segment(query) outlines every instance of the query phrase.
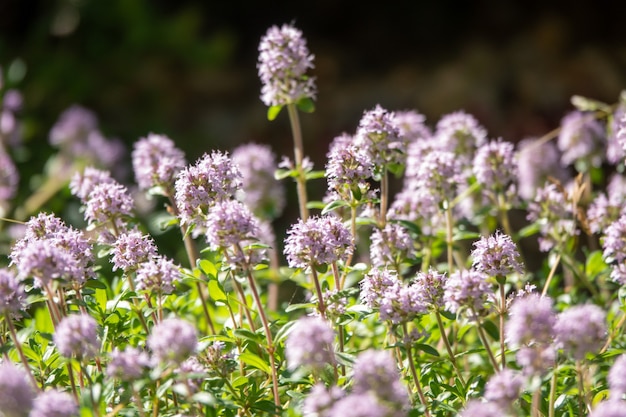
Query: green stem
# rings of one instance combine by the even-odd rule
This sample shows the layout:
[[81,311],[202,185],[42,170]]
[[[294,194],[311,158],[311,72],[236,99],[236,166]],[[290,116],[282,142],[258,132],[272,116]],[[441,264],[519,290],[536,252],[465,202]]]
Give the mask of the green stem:
[[317,272],[314,265],[311,265],[311,274],[312,278],[315,288],[318,299],[318,310],[322,318],[326,319],[325,311],[326,307],[324,302],[323,295]]
[[482,325],[482,321],[477,313],[472,309],[471,309],[473,317],[476,321],[478,334],[481,341],[484,346],[495,372],[499,371],[499,367],[497,362],[490,347],[485,333]]
[[561,258],[561,253],[558,253],[555,261],[550,271],[543,288],[541,296],[545,296],[548,290],[550,284],[556,272],[556,270],[560,262]]
[[453,252],[453,230],[452,209],[451,205],[446,200],[445,205],[446,229],[447,237],[446,235],[447,251],[448,273],[450,274],[454,271]]
[[500,304],[499,319],[499,335],[500,341],[501,361],[501,365],[502,369],[506,369],[506,351],[504,329],[505,325],[506,305],[506,296],[505,287],[503,282],[497,281],[499,282],[500,298],[501,306]]
[[[411,346],[409,342],[405,343],[405,347],[407,355],[407,359],[414,382],[417,390],[420,401],[424,407],[424,414],[426,417],[430,417],[430,414],[428,410],[428,403],[426,398],[423,392],[420,381],[413,358]],[[403,322],[404,337],[408,336],[407,324]]]
[[297,190],[300,212],[300,216],[303,221],[307,220],[309,216],[307,205],[308,201],[306,185],[306,178],[303,169],[304,151],[301,128],[297,109],[294,103],[287,104],[287,106],[292,132],[294,144],[294,152],[295,164],[297,172],[296,183],[297,181]]
[[556,395],[557,375],[557,371],[556,366],[551,377],[549,397],[548,412],[548,417],[554,417],[555,415],[555,405]]
[[463,378],[457,363],[456,358],[447,336],[440,312],[436,309],[435,315],[441,334],[441,338],[443,341],[451,362],[455,371],[457,376],[463,385],[465,385],[464,377]]
[[381,180],[380,210],[379,217],[379,226],[382,230],[385,227],[386,223],[387,209],[388,205],[389,193],[389,175],[386,166],[383,170],[383,174]]
[[38,389],[38,385],[36,379],[35,379],[26,357],[24,353],[20,342],[17,336],[17,333],[13,323],[8,312],[5,317],[11,336],[14,342],[15,347],[17,351],[21,361],[24,367],[27,372],[33,386],[33,388]]

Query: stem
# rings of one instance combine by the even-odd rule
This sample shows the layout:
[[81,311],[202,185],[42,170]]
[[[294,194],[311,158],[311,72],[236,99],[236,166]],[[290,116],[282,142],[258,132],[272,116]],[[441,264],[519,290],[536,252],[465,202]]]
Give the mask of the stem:
[[383,169],[383,174],[381,180],[380,210],[379,217],[379,226],[382,230],[385,226],[386,222],[387,209],[389,196],[389,178],[388,171],[385,166]]
[[502,193],[498,193],[497,197],[498,209],[501,224],[505,233],[509,236],[512,236],[512,228],[511,228],[508,214],[508,210],[506,208],[506,204],[504,200],[504,196]]
[[38,389],[38,385],[36,380],[29,365],[18,338],[16,330],[10,317],[8,312],[5,316],[9,329],[10,333],[15,345],[16,349],[17,350],[21,361],[24,367],[28,374],[32,384],[33,384],[33,388]]
[[579,399],[580,413],[583,413],[583,409],[586,409],[586,413],[589,413],[591,410],[591,406],[589,401],[587,395],[585,388],[585,376],[584,369],[582,365],[582,360],[576,360],[576,368],[578,375],[578,379]]
[[501,365],[502,369],[506,369],[506,353],[504,329],[505,325],[506,302],[505,295],[506,297],[505,287],[503,282],[498,281],[499,283],[500,296],[501,302],[499,316],[499,335],[500,341],[501,361]]
[[[270,362],[271,374],[273,385],[274,402],[277,409],[281,409],[281,404],[278,389],[278,379],[274,355],[275,349],[271,332],[266,314],[258,292],[254,278],[248,265],[246,263],[245,268],[250,288],[262,322],[266,336],[267,344],[268,344],[267,349]],[[238,243],[235,247],[239,254],[245,259],[243,251],[240,245]]]
[[537,417],[541,416],[540,408],[541,394],[541,388],[539,388],[533,392],[531,407],[531,417]]
[[556,388],[557,378],[557,371],[555,367],[551,380],[550,385],[550,386],[548,410],[548,417],[554,417],[555,413]]
[[436,319],[440,330],[441,336],[449,356],[452,364],[459,379],[464,386],[465,382],[460,370],[456,361],[455,355],[449,342],[441,316],[440,312],[437,309],[435,312]]
[[550,271],[543,289],[541,295],[542,297],[546,295],[548,289],[552,279],[554,276],[561,259],[561,253],[558,253],[555,262]]
[[318,310],[322,318],[326,319],[325,311],[326,307],[324,303],[323,296],[321,288],[316,269],[313,264],[311,266],[312,279],[315,286],[316,292],[318,299]]
[[242,304],[246,317],[246,318],[249,323],[250,328],[253,332],[257,330],[252,317],[251,313],[248,307],[243,288],[239,282],[238,282],[233,273],[233,281],[238,294],[240,298],[241,306]]
[[499,370],[498,364],[489,345],[486,335],[482,326],[482,322],[480,318],[476,312],[472,309],[471,309],[473,317],[476,320],[479,337],[484,346],[495,372]]
[[447,251],[448,273],[451,274],[454,268],[453,259],[453,231],[452,208],[448,201],[445,202],[446,207],[445,211],[446,223],[446,230],[447,236],[446,240],[447,246]]
[[608,337],[606,342],[602,348],[600,352],[600,354],[604,353],[607,350],[611,343],[614,338],[626,321],[626,313],[625,315],[623,311],[619,311],[621,312],[621,316],[619,322],[611,332]]
[[68,376],[69,376],[71,388],[74,396],[77,403],[79,403],[79,399],[78,394],[76,387],[74,375],[71,363],[71,358],[67,363]]
[[296,176],[298,198],[299,202],[300,216],[303,221],[307,220],[309,215],[307,205],[308,200],[306,186],[306,179],[303,170],[304,149],[303,144],[301,128],[298,114],[296,106],[293,102],[287,105],[294,143],[294,152],[295,164],[298,175]]
[[132,390],[132,396],[139,413],[140,417],[144,417],[146,416],[143,405],[140,399],[139,393],[137,391],[133,385]]
[[[407,354],[407,358],[412,376],[415,383],[420,401],[424,407],[424,414],[426,417],[430,417],[430,414],[428,410],[428,403],[426,398],[423,392],[417,371],[415,365],[412,354],[412,349],[409,342],[405,342],[405,347]],[[407,336],[408,334],[407,324],[403,322],[403,327],[404,335]]]

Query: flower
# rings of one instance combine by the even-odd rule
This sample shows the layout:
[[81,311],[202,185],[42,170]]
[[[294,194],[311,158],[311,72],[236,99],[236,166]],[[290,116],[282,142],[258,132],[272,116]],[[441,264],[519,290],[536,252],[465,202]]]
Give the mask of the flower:
[[550,344],[555,335],[556,314],[553,309],[553,302],[551,298],[534,293],[530,293],[514,300],[509,309],[509,317],[505,325],[506,341],[515,347],[533,344]]
[[134,229],[121,234],[117,238],[113,245],[113,255],[111,259],[113,266],[113,270],[121,269],[125,272],[134,271],[143,263],[147,262],[157,256],[157,248],[153,238],[149,235],[144,235],[141,231]]
[[621,283],[626,283],[626,269],[624,269],[624,260],[626,260],[626,215],[622,215],[615,221],[606,228],[602,241],[603,253],[603,258],[608,262],[614,263],[610,276],[615,281]]
[[181,381],[185,386],[187,390],[187,394],[190,395],[199,391],[203,378],[202,376],[198,375],[191,376],[188,374],[205,374],[206,372],[205,366],[201,364],[197,357],[191,356],[180,364],[175,372],[178,374]]
[[[326,167],[325,175],[327,179],[329,190],[339,198],[345,201],[351,201],[353,197],[359,199],[358,197],[366,192],[369,188],[369,184],[366,180],[371,177],[373,172],[373,167],[371,159],[362,149],[355,145],[351,141],[343,146],[331,146],[331,149],[327,155],[328,160]],[[339,136],[339,141],[343,140],[344,136]]]
[[303,416],[308,417],[319,416],[317,417],[329,416],[328,412],[336,402],[345,396],[344,391],[337,386],[333,386],[328,388],[322,383],[316,383],[311,389],[304,401],[302,409],[303,413]]
[[9,362],[0,364],[0,411],[4,417],[27,417],[32,407],[35,394],[34,388],[30,384],[26,373]]
[[387,110],[376,104],[375,108],[369,111],[365,111],[361,119],[355,136],[353,142],[358,149],[363,149],[367,154],[373,167],[375,174],[380,174],[381,167],[393,164],[402,164],[406,161],[407,143],[404,137],[400,135],[400,130],[396,122],[394,113]]
[[77,147],[86,141],[86,137],[93,131],[97,130],[98,124],[96,115],[90,110],[78,105],[73,105],[64,111],[50,131],[49,138],[51,144],[57,146],[61,145],[68,146],[68,145]]
[[21,317],[21,312],[26,306],[26,293],[24,287],[13,272],[6,268],[0,268],[0,317],[5,316],[9,319]]
[[438,122],[433,136],[442,149],[452,152],[460,158],[462,167],[467,165],[472,159],[477,148],[483,145],[487,140],[487,133],[485,129],[474,116],[463,111],[457,111],[442,116]]
[[510,369],[504,368],[490,378],[487,382],[485,388],[485,398],[489,401],[497,404],[504,409],[508,409],[512,406],[513,402],[517,400],[522,391],[524,383],[524,380],[518,372]]
[[568,175],[567,171],[560,161],[559,151],[553,141],[547,142],[542,142],[533,138],[529,138],[521,141],[517,144],[517,150],[516,155],[518,170],[517,183],[518,181],[518,191],[521,197],[526,199],[530,199],[534,198],[537,190],[544,185],[548,178],[551,177],[561,181],[565,181]]
[[435,149],[425,154],[412,179],[412,185],[413,189],[420,189],[433,196],[435,205],[438,206],[444,201],[453,199],[457,194],[458,188],[463,182],[462,167],[460,164],[460,158],[452,152],[448,151]]
[[480,240],[474,243],[475,248],[471,253],[473,260],[472,266],[477,270],[482,272],[492,277],[506,276],[514,272],[522,274],[524,269],[519,259],[520,255],[515,244],[511,237],[498,231],[494,234],[487,237],[483,236]]
[[136,274],[136,287],[138,291],[144,291],[153,292],[161,294],[170,294],[175,290],[174,283],[181,278],[181,273],[178,266],[170,259],[162,256],[156,256],[140,264],[137,269]]
[[426,272],[418,272],[413,280],[412,285],[417,293],[421,302],[427,309],[436,311],[442,309],[444,305],[443,296],[444,298],[444,288],[446,280],[445,274],[440,273],[431,268]]
[[30,417],[74,417],[79,415],[79,409],[73,397],[67,393],[53,389],[41,393],[35,398]]
[[99,225],[107,223],[109,221],[113,222],[116,226],[123,225],[120,221],[127,217],[131,216],[134,205],[133,200],[127,188],[121,184],[116,182],[100,183],[95,185],[86,199],[84,217],[91,225]]
[[474,399],[467,402],[464,408],[459,415],[461,417],[501,417],[507,414],[505,412],[497,403],[491,402],[485,402],[478,400]]
[[285,24],[281,27],[275,26],[270,27],[260,41],[258,63],[258,74],[262,82],[261,99],[266,106],[279,106],[297,102],[304,98],[315,99],[316,91],[314,78],[306,75],[307,70],[314,67],[313,62],[314,56],[310,54],[304,38],[301,31],[290,25]]
[[208,243],[214,248],[228,248],[235,246],[244,241],[256,240],[259,230],[258,222],[254,217],[250,210],[242,203],[236,200],[226,200],[221,202],[217,202],[209,211],[206,221],[206,238]]
[[324,319],[316,316],[300,318],[295,324],[288,335],[285,347],[285,352],[289,368],[294,369],[301,367],[308,367],[315,371],[320,371],[327,365],[335,363],[334,351],[332,347],[335,337],[334,331]]
[[589,353],[597,353],[600,349],[605,341],[607,332],[606,319],[606,314],[604,310],[598,306],[590,304],[572,306],[559,314],[555,325],[556,341],[557,346],[563,349],[565,353],[569,354],[576,360],[582,360]]
[[75,314],[66,317],[61,320],[57,326],[54,334],[53,339],[61,355],[67,358],[75,357],[79,359],[90,359],[96,356],[99,351],[99,343],[97,331],[97,323],[92,317],[86,314]]
[[555,366],[556,362],[556,351],[553,345],[549,344],[535,344],[528,346],[522,346],[518,351],[516,355],[516,362],[522,369],[523,374],[527,376],[538,376],[543,374],[551,367]]
[[477,181],[482,187],[484,192],[487,191],[494,194],[507,192],[505,191],[514,184],[518,175],[517,170],[517,165],[514,159],[514,145],[509,142],[499,140],[495,141],[491,141],[479,147],[475,155],[473,163],[473,171]]
[[114,378],[129,382],[139,378],[149,369],[152,364],[148,355],[145,351],[132,347],[127,347],[121,351],[116,348],[111,352],[109,362],[106,369],[107,377]]
[[146,137],[142,137],[139,141],[135,142],[132,153],[132,164],[136,180],[140,189],[146,190],[156,187],[161,187],[164,189],[169,190],[173,185],[177,175],[187,164],[185,157],[184,152],[176,147],[173,141],[168,137],[164,135],[149,133]]
[[378,309],[381,320],[388,320],[395,324],[405,323],[412,320],[418,315],[427,312],[426,305],[422,302],[420,288],[419,286],[405,284],[397,277],[396,273],[389,270],[379,269],[372,269],[365,276],[361,283],[361,296],[365,303],[368,307]]
[[295,268],[306,268],[310,266],[327,264],[346,259],[352,253],[354,246],[350,232],[337,217],[330,215],[321,216],[313,216],[305,221],[300,220],[287,231],[284,251],[290,267]]
[[353,394],[368,394],[372,395],[382,402],[388,407],[396,411],[405,411],[409,404],[409,398],[407,388],[402,384],[400,375],[395,361],[388,351],[384,351],[369,349],[358,354],[353,367]]
[[285,189],[281,182],[275,179],[274,174],[277,168],[276,157],[269,146],[252,143],[248,143],[235,148],[232,153],[232,161],[238,168],[242,176],[242,194],[241,199],[256,216],[263,219],[272,219],[278,217],[283,211],[285,204]]
[[539,247],[541,251],[546,252],[565,241],[566,239],[579,233],[576,227],[576,223],[573,208],[572,196],[565,190],[553,183],[546,183],[543,187],[538,189],[533,202],[529,202],[527,219],[532,222],[537,222],[540,228]]
[[493,290],[487,281],[487,277],[483,272],[472,270],[454,271],[444,285],[444,301],[446,310],[455,313],[462,308],[469,308],[473,313],[480,314],[486,310],[485,303],[489,298],[493,297]]
[[400,263],[402,259],[406,259],[413,255],[412,251],[413,247],[413,240],[405,228],[398,223],[387,223],[383,229],[375,228],[370,239],[370,256],[372,261],[372,265],[376,267],[383,266],[389,264],[395,265]]
[[395,124],[397,125],[401,135],[410,143],[431,138],[432,134],[429,128],[425,123],[425,116],[414,110],[395,111],[394,118]]
[[343,417],[347,416],[354,417],[394,417],[398,416],[398,412],[387,405],[377,398],[375,394],[371,392],[361,393],[354,393],[354,392],[334,402],[334,404],[327,413],[321,414],[322,417]]
[[604,152],[606,139],[605,129],[601,122],[596,119],[594,114],[577,111],[571,111],[561,121],[561,128],[557,142],[558,148],[563,152],[561,156],[561,161],[565,166],[583,160],[595,167],[599,167],[605,156]]
[[114,184],[115,182],[109,171],[99,169],[92,166],[87,166],[83,172],[77,172],[73,175],[69,185],[72,195],[76,196],[84,203],[86,202],[89,195],[97,184]]
[[622,354],[615,360],[609,371],[607,379],[610,391],[611,391],[611,396],[617,398],[622,398],[623,394],[626,393],[626,355]]
[[588,417],[626,417],[626,409],[623,401],[615,399],[616,400],[611,399],[599,402],[595,407],[588,415]]
[[205,154],[194,164],[183,169],[179,174],[175,183],[175,198],[179,216],[182,223],[186,225],[195,224],[196,227],[204,228],[204,217],[208,212],[209,208],[219,201],[231,199],[241,187],[242,181],[241,173],[228,154],[218,151],[214,151],[210,154]]
[[152,351],[156,359],[163,363],[167,363],[171,362],[179,364],[191,356],[196,351],[198,342],[197,331],[193,325],[188,322],[178,318],[168,318],[157,324],[153,329],[147,340],[147,345]]

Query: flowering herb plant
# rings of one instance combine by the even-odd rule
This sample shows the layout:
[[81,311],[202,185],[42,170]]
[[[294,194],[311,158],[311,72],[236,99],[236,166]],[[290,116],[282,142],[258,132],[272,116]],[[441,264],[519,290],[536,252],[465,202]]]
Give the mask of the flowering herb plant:
[[[461,110],[444,116],[432,126],[415,110],[390,111],[378,105],[364,112],[353,133],[340,133],[331,143],[323,170],[315,170],[305,152],[298,112],[313,112],[316,93],[313,57],[297,27],[271,27],[260,43],[258,69],[263,86],[261,97],[271,121],[286,107],[293,134],[294,152],[278,164],[270,146],[249,143],[230,150],[211,150],[191,164],[169,136],[151,133],[135,142],[131,153],[134,182],[120,180],[121,142],[104,137],[93,112],[75,105],[62,114],[50,132],[50,143],[59,149],[46,167],[48,181],[23,200],[18,197],[19,175],[12,157],[19,145],[20,92],[3,86],[0,122],[0,193],[2,252],[0,275],[0,416],[320,416],[625,416],[626,366],[625,346],[626,202],[626,95],[613,106],[580,97],[572,99],[575,109],[563,118],[561,126],[543,137],[515,143],[491,138],[475,117]],[[273,222],[284,211],[286,179],[292,179],[297,189],[300,218],[286,231],[274,231]],[[72,212],[42,210],[50,196],[67,191]],[[325,180],[327,194],[309,200],[307,183]],[[297,292],[287,297],[280,291],[296,283]],[[403,184],[397,193],[391,192],[395,179]],[[162,249],[174,241],[175,251]]]

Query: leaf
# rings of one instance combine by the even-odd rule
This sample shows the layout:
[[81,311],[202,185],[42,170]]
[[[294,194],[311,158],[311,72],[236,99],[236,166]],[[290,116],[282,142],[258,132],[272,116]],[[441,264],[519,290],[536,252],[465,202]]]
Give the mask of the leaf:
[[233,332],[234,336],[238,338],[251,341],[257,344],[259,344],[263,341],[263,337],[247,329],[235,329]]
[[286,169],[277,169],[274,173],[274,178],[277,180],[282,180],[289,177],[296,177],[298,174],[297,170],[293,169],[288,170]]
[[285,312],[289,312],[301,309],[311,308],[315,308],[317,304],[311,303],[297,303],[295,304],[290,304],[290,305],[286,307]]
[[540,231],[540,227],[541,226],[536,223],[534,223],[522,228],[517,234],[518,238],[523,238],[531,236],[538,233]]
[[227,300],[227,297],[221,286],[217,280],[210,280],[208,283],[209,294],[211,298],[212,299],[216,301],[223,301]]
[[315,171],[311,171],[306,173],[305,175],[305,179],[307,180],[311,180],[315,179],[324,178],[325,176],[325,171],[317,170]]
[[440,356],[438,351],[433,347],[427,344],[423,344],[419,343],[414,345],[416,348],[420,350],[433,356]]
[[605,103],[592,99],[577,95],[571,97],[571,104],[581,111],[597,111],[599,110],[607,113],[611,113],[611,107]]
[[483,327],[486,331],[494,340],[498,341],[500,337],[498,327],[490,320],[485,320],[483,323]]
[[349,206],[349,203],[343,200],[334,200],[327,204],[322,210],[321,214],[324,215],[336,209],[336,208]]
[[267,117],[268,120],[271,121],[275,120],[281,111],[283,107],[282,105],[278,105],[274,106],[271,106],[268,108]]
[[602,252],[599,250],[593,252],[588,256],[585,267],[585,274],[592,278],[596,276],[607,269],[607,265],[603,259]]
[[248,351],[246,351],[240,354],[239,359],[244,363],[260,370],[270,375],[271,371],[269,366],[263,359],[256,355]]
[[216,267],[213,263],[206,259],[201,259],[197,261],[197,266],[207,277],[211,277],[215,278],[217,276],[217,272],[218,272]]
[[315,105],[314,101],[310,98],[306,97],[308,98],[303,98],[299,100],[296,104],[299,110],[306,113],[313,113],[315,110]]

